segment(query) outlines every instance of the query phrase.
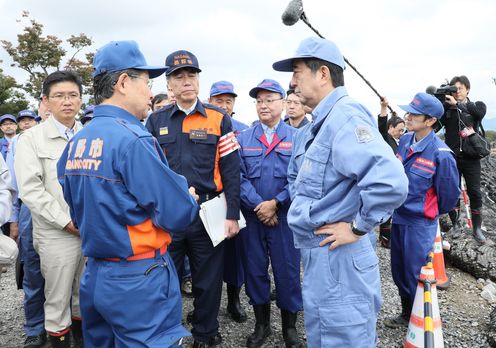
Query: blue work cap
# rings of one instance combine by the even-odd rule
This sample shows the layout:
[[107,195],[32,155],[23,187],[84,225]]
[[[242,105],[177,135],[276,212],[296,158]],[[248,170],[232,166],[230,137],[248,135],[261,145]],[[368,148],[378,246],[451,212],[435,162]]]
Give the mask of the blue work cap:
[[340,66],[344,71],[345,67],[345,62],[343,56],[336,45],[331,41],[315,37],[311,37],[302,41],[296,51],[294,56],[290,58],[273,63],[273,69],[277,71],[282,71],[289,72],[293,71],[293,62],[295,59],[312,58],[317,58],[334,64]]
[[172,53],[167,56],[165,63],[168,67],[166,74],[167,76],[179,69],[184,68],[192,68],[198,72],[202,72],[199,66],[198,60],[195,55],[188,51],[184,50],[180,50]]
[[16,119],[13,115],[9,114],[5,114],[0,117],[0,123],[1,125],[4,121],[9,120],[14,121],[12,122],[17,123]]
[[265,79],[255,87],[250,90],[249,94],[252,98],[256,98],[260,90],[264,90],[273,92],[280,93],[283,98],[285,98],[285,91],[283,87],[276,81],[271,79]]
[[21,120],[19,119],[26,117],[31,118],[36,120],[37,115],[34,111],[30,110],[23,110],[18,113],[17,120]]
[[421,92],[416,94],[413,100],[407,105],[399,105],[400,108],[409,113],[415,115],[424,115],[434,117],[438,119],[441,118],[444,113],[444,108],[441,102],[435,97],[429,94]]
[[235,97],[237,97],[237,95],[234,91],[234,89],[233,84],[227,81],[219,81],[212,84],[210,91],[210,97],[211,97],[223,94],[230,94],[234,96]]
[[149,74],[149,78],[154,78],[159,76],[165,72],[167,68],[166,66],[160,67],[147,65],[146,61],[136,42],[131,40],[126,41],[112,41],[97,50],[93,60],[93,65],[94,67],[93,78],[101,74],[129,69],[133,69],[147,71]]

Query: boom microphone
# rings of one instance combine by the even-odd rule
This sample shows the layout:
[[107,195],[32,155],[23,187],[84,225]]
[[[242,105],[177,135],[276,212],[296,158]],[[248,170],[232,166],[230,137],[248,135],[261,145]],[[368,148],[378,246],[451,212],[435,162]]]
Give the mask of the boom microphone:
[[[286,9],[282,15],[282,20],[285,25],[290,26],[294,25],[296,23],[301,19],[309,28],[317,34],[320,38],[325,39],[325,37],[317,31],[317,29],[313,27],[303,11],[303,5],[302,0],[291,0],[288,5]],[[359,77],[367,84],[378,97],[382,100],[383,98],[367,79],[349,62],[347,58],[343,56],[345,63],[356,72]],[[388,108],[394,116],[396,112],[388,104]]]
[[302,0],[291,0],[286,9],[282,15],[282,20],[285,25],[290,26],[291,26],[298,22],[303,14],[303,7]]

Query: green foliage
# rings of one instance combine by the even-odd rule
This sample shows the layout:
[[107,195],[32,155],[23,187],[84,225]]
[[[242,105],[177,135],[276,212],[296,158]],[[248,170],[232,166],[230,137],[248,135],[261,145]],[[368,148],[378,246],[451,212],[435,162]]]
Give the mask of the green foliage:
[[493,142],[496,141],[496,131],[488,130],[485,131],[486,138],[489,142]]
[[24,99],[23,94],[19,91],[18,86],[14,78],[4,74],[2,69],[0,69],[0,116],[8,113],[15,115],[20,111],[26,109],[28,106],[28,102]]
[[[84,93],[92,95],[91,66],[93,54],[91,53],[85,55],[83,60],[76,58],[81,51],[92,45],[92,39],[82,33],[78,35],[71,35],[66,41],[74,51],[71,57],[66,57],[67,52],[62,46],[63,40],[53,35],[43,35],[43,25],[35,20],[29,18],[29,12],[23,10],[22,17],[27,19],[29,23],[17,37],[17,45],[9,41],[5,40],[0,41],[3,47],[13,60],[12,66],[17,67],[25,71],[29,74],[29,78],[22,86],[24,90],[34,98],[38,99],[41,94],[42,81],[52,72],[61,68],[74,70],[80,74],[83,80],[84,89]],[[65,57],[65,63],[62,62]]]

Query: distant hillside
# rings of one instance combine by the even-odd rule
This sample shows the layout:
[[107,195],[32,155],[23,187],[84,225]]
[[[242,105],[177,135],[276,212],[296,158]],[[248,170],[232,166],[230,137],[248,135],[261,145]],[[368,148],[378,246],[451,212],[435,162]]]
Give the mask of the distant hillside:
[[496,118],[488,118],[490,119],[484,118],[482,122],[482,124],[485,130],[492,130],[496,131]]

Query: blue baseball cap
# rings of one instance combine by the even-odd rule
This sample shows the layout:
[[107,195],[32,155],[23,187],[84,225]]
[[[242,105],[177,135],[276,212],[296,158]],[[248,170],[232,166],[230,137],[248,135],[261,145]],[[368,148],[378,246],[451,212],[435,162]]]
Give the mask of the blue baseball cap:
[[260,90],[264,90],[274,92],[281,94],[281,95],[284,99],[286,95],[284,88],[276,81],[271,79],[265,79],[261,82],[255,87],[250,90],[249,94],[252,98],[256,98]]
[[442,104],[435,96],[425,93],[421,92],[416,94],[412,101],[407,105],[399,105],[400,108],[409,113],[413,115],[424,115],[434,117],[438,119],[441,118],[444,113],[444,108]]
[[93,118],[94,106],[95,105],[88,105],[84,110],[83,112],[84,114],[85,115],[80,118],[80,121],[83,125],[89,121]]
[[274,70],[278,71],[291,72],[293,71],[293,62],[295,59],[310,58],[317,58],[334,64],[340,66],[344,71],[345,67],[345,63],[344,58],[336,44],[328,40],[316,37],[310,37],[302,41],[296,51],[293,57],[276,62],[272,65]]
[[166,72],[167,66],[160,67],[147,65],[146,61],[136,42],[131,40],[127,41],[112,41],[97,50],[93,60],[94,71],[92,76],[95,77],[101,74],[129,69],[143,70],[149,72],[149,78],[155,78]]
[[10,120],[14,122],[15,123],[17,123],[16,119],[13,115],[9,114],[5,114],[0,117],[0,124],[7,120]]
[[235,97],[237,97],[237,95],[234,91],[234,89],[233,84],[227,81],[219,81],[214,83],[213,83],[210,90],[210,97],[211,97],[223,94],[230,94],[234,96]]
[[33,119],[36,120],[37,115],[34,111],[30,110],[23,110],[18,113],[17,120],[20,120],[21,118],[28,117]]
[[167,56],[165,63],[168,67],[166,74],[167,76],[179,69],[184,68],[192,68],[198,72],[202,72],[199,66],[198,60],[196,56],[190,52],[185,50],[180,50],[172,53]]

